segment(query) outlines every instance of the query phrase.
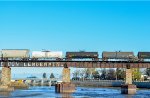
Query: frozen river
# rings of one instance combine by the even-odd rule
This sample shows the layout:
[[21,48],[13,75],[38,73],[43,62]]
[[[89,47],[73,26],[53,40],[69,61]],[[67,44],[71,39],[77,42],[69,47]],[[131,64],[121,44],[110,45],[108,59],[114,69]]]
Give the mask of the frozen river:
[[137,90],[137,94],[135,95],[124,95],[120,94],[120,88],[94,88],[78,87],[76,88],[76,92],[72,94],[59,94],[55,93],[55,89],[52,85],[52,87],[31,87],[27,90],[16,90],[12,92],[8,93],[9,92],[1,92],[0,94],[0,98],[8,97],[11,98],[59,98],[63,97],[76,98],[150,98],[150,91],[149,89],[145,89]]

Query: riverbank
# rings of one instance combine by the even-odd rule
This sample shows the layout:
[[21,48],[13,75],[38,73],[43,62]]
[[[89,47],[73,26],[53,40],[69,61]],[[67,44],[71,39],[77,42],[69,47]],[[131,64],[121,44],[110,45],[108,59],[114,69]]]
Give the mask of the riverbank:
[[[76,86],[85,87],[121,87],[124,83],[124,81],[116,80],[88,80],[84,81],[72,81]],[[137,87],[138,88],[146,88],[150,89],[150,82],[133,82],[133,85],[134,83]]]

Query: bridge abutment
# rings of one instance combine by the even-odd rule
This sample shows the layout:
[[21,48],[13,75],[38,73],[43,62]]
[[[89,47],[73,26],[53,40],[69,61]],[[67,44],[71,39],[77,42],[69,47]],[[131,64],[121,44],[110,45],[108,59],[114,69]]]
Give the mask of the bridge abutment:
[[71,83],[70,78],[70,69],[68,67],[64,67],[63,70],[62,82],[56,84],[55,87],[55,92],[58,93],[71,93],[75,92],[75,84]]
[[132,72],[131,68],[127,68],[126,71],[126,76],[125,83],[126,84],[122,85],[121,90],[121,94],[135,94],[136,92],[136,85],[132,84]]

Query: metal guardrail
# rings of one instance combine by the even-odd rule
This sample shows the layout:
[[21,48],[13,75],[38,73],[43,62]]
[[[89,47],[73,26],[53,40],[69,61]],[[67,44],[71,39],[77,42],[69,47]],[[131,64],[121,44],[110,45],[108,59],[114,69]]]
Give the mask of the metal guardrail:
[[10,60],[12,59],[8,60],[4,60],[0,59],[0,62],[93,62],[98,63],[96,62],[107,63],[150,63],[150,61],[126,61],[122,60],[118,61],[119,60],[114,61],[116,60],[110,61],[96,60],[50,60],[44,59],[46,60],[39,60],[41,59],[37,60],[39,59],[35,60],[29,59],[28,60],[14,59]]

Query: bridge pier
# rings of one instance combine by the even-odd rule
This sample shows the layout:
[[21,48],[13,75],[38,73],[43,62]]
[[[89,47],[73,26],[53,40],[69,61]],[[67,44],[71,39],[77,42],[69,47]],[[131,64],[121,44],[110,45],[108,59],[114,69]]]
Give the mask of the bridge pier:
[[9,67],[3,67],[2,70],[2,76],[1,81],[2,85],[10,85],[11,81],[11,68]]
[[121,94],[130,94],[131,95],[136,93],[136,85],[132,84],[132,72],[131,68],[127,68],[126,71],[126,76],[125,83],[126,84],[122,85],[121,90]]
[[3,62],[2,74],[1,72],[2,75],[1,80],[0,91],[12,91],[15,89],[12,87],[10,87],[11,83],[11,68],[9,67],[7,62],[5,62],[4,64]]
[[64,67],[63,69],[63,73],[61,74],[63,74],[62,81],[61,83],[57,83],[55,86],[55,92],[58,93],[71,93],[75,92],[75,84],[71,83],[70,78],[70,69],[68,67]]

